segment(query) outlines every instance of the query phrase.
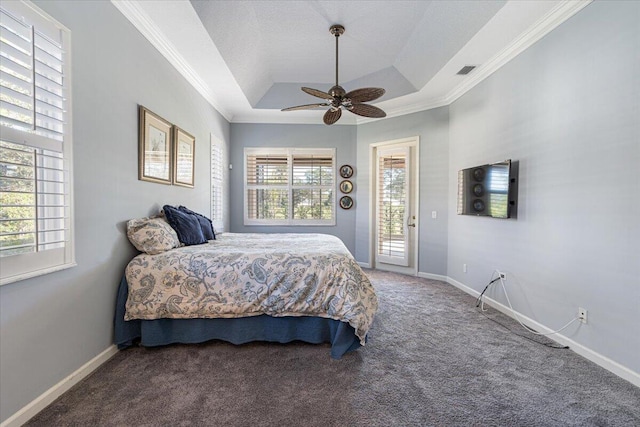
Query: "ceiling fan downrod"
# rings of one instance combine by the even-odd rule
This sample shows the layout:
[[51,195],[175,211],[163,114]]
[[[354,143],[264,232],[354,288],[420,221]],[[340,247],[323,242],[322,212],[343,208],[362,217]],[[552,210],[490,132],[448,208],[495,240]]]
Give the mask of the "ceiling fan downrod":
[[329,94],[332,96],[336,96],[340,98],[344,96],[346,92],[339,83],[338,76],[338,38],[344,34],[344,27],[341,25],[335,24],[337,25],[333,25],[329,28],[329,32],[336,37],[336,85],[329,90]]

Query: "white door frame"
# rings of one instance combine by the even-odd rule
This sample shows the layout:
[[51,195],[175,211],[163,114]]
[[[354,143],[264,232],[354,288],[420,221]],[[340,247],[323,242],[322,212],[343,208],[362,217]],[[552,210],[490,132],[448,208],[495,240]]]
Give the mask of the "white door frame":
[[[413,182],[413,189],[412,194],[416,219],[415,222],[413,245],[410,249],[412,253],[411,267],[409,273],[417,277],[418,271],[419,232],[420,220],[419,204],[420,172],[419,168],[420,164],[420,136],[412,136],[398,139],[379,142],[370,144],[369,149],[370,170],[369,177],[370,200],[369,215],[370,232],[369,233],[369,258],[371,268],[376,268],[376,212],[377,188],[376,179],[378,167],[376,157],[378,147],[403,146],[408,146],[413,148],[414,158],[411,159],[415,178]],[[384,265],[389,272],[396,269],[392,266]],[[406,267],[399,267],[398,271],[404,272],[408,271]]]

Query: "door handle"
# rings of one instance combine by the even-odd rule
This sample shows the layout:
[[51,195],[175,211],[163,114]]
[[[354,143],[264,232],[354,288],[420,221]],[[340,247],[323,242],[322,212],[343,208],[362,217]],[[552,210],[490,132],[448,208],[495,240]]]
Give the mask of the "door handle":
[[[414,227],[414,228],[416,227],[416,223],[414,222],[415,223],[409,223],[409,218],[407,221],[407,226],[410,227]],[[412,219],[415,221],[415,216],[412,216]]]

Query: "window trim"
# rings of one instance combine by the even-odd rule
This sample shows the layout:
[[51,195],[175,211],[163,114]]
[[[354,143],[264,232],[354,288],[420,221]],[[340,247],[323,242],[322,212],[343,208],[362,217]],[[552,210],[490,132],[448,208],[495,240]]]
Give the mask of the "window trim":
[[[337,222],[337,208],[336,204],[337,196],[336,191],[337,187],[336,182],[336,148],[320,148],[252,147],[245,147],[243,157],[244,168],[243,171],[243,209],[244,213],[243,217],[245,226],[335,226]],[[287,156],[287,164],[289,179],[287,185],[281,187],[288,190],[289,218],[284,220],[270,219],[250,219],[248,213],[248,191],[250,187],[247,181],[248,161],[248,155],[259,155],[262,154],[279,154]],[[292,217],[293,213],[293,190],[302,187],[293,184],[293,156],[297,154],[308,154],[331,155],[332,161],[332,206],[333,214],[331,219],[324,220],[310,219],[295,219]],[[274,188],[272,186],[267,185],[263,187]],[[256,188],[255,185],[250,188]]]
[[[57,20],[29,1],[23,0],[14,7],[25,7],[25,15],[33,14],[37,17],[32,19],[35,25],[37,20],[45,20],[59,29],[61,33],[64,56],[62,67],[64,79],[63,87],[65,100],[64,108],[66,111],[62,145],[63,165],[63,170],[67,177],[65,184],[67,188],[67,205],[69,210],[68,223],[68,240],[63,248],[47,250],[40,252],[29,253],[0,258],[0,286],[9,284],[77,266],[75,255],[73,161],[72,106],[71,43],[71,31]],[[38,145],[46,149],[51,149],[50,144],[46,138],[39,135],[24,132],[5,126],[0,125],[5,139],[15,143],[21,143],[28,146]],[[61,258],[61,262],[43,267],[38,265],[34,267],[34,258],[38,258],[41,264],[43,260]]]

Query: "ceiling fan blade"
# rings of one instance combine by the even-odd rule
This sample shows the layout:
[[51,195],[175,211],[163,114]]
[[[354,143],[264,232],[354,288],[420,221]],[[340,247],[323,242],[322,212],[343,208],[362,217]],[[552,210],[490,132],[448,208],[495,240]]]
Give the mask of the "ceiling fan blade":
[[386,117],[386,113],[381,109],[372,105],[366,104],[353,104],[349,111],[355,114],[366,117],[379,118]]
[[345,98],[350,99],[354,103],[359,103],[372,101],[379,98],[385,94],[385,89],[381,88],[375,88],[371,87],[369,88],[364,88],[358,89],[348,92],[345,96]]
[[300,88],[306,93],[317,97],[331,101],[333,98],[331,95],[325,92],[316,89],[305,87]]
[[323,118],[324,123],[327,125],[331,125],[335,123],[341,116],[341,111],[343,111],[339,108],[335,109],[331,108],[333,109],[328,109]]
[[299,110],[312,109],[320,107],[328,106],[331,104],[325,103],[320,103],[316,104],[308,104],[285,108],[280,111],[292,111]]

